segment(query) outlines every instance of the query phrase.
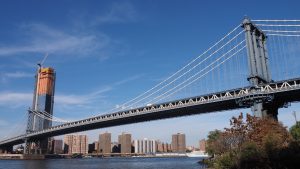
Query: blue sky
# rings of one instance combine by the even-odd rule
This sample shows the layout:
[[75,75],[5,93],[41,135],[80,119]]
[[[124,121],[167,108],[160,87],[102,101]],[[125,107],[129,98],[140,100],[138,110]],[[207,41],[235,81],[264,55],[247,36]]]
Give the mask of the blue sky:
[[[278,1],[191,1],[174,0],[156,1],[149,0],[123,1],[73,1],[69,0],[59,1],[18,0],[8,1],[2,0],[0,7],[0,61],[0,136],[9,135],[11,128],[22,128],[18,124],[26,118],[26,110],[31,106],[36,63],[42,59],[46,52],[50,54],[44,65],[54,67],[57,73],[54,115],[66,119],[82,119],[106,111],[140,94],[158,83],[179,69],[208,48],[215,42],[240,23],[245,15],[255,19],[300,19],[299,7],[300,3],[296,0]],[[96,140],[98,134],[107,131],[111,132],[115,141],[119,133],[124,132],[133,133],[133,138],[152,138],[170,142],[171,134],[179,132],[186,133],[188,145],[198,145],[198,140],[205,138],[208,132],[216,128],[221,129],[229,125],[229,118],[242,112],[250,112],[250,110],[238,110],[234,111],[191,116],[108,128],[86,132],[90,137],[90,141]],[[291,126],[293,122],[292,111],[299,111],[299,104],[293,104],[289,108],[280,110],[279,119],[287,126]]]

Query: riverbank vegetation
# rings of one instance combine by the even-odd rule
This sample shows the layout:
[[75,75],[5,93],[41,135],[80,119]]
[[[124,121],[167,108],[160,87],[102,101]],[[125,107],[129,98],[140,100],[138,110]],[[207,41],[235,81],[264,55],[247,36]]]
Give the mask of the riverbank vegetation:
[[230,128],[226,128],[222,131],[219,130],[211,131],[208,136],[207,147],[207,151],[212,157],[205,161],[209,168],[224,169],[255,169],[253,168],[262,169],[290,169],[300,167],[300,124],[298,123],[291,127],[290,132],[279,122],[271,118],[258,118],[247,114],[245,120],[242,113],[237,117],[233,117],[230,121]]

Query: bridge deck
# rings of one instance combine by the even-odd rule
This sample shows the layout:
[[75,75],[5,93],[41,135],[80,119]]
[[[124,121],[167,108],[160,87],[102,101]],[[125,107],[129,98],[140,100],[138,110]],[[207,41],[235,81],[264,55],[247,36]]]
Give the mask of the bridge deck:
[[247,105],[241,105],[236,102],[240,99],[252,98],[270,95],[277,101],[284,102],[293,102],[300,101],[300,79],[291,79],[291,80],[276,82],[270,84],[253,87],[240,88],[232,90],[200,96],[191,98],[187,98],[180,100],[148,106],[104,115],[81,120],[56,126],[44,130],[31,133],[27,135],[23,135],[5,140],[0,142],[0,146],[14,145],[19,144],[24,142],[25,137],[32,140],[72,133],[101,128],[148,121],[162,119],[198,114],[243,108],[247,107]]

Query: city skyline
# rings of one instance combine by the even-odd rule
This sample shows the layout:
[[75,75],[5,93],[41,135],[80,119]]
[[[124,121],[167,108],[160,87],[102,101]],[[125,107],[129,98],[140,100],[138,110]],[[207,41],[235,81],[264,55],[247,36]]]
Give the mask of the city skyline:
[[[57,71],[57,78],[54,111],[55,116],[69,120],[76,120],[103,113],[122,104],[158,83],[183,66],[210,46],[235,26],[241,22],[245,13],[256,19],[265,18],[277,19],[282,18],[300,18],[297,7],[300,2],[294,1],[290,4],[282,2],[274,2],[271,10],[265,11],[266,2],[257,1],[261,6],[250,4],[247,8],[241,5],[237,11],[224,14],[216,14],[212,11],[230,9],[230,5],[222,1],[220,6],[213,4],[218,1],[204,3],[195,1],[191,3],[185,3],[178,1],[169,1],[158,3],[147,1],[143,2],[135,1],[94,2],[93,5],[83,2],[76,4],[65,2],[59,7],[54,3],[48,1],[45,5],[37,1],[15,3],[5,2],[1,6],[0,19],[5,23],[0,29],[0,57],[1,61],[0,68],[0,126],[1,136],[9,135],[11,131],[23,130],[21,123],[26,122],[28,108],[32,103],[35,71],[37,62],[41,61],[45,54],[49,52],[49,56],[43,65],[52,67]],[[250,109],[238,110],[168,119],[93,130],[81,133],[87,134],[91,140],[97,140],[98,134],[107,131],[111,133],[118,133],[127,132],[138,138],[159,138],[164,142],[171,142],[169,135],[180,132],[186,134],[187,145],[195,146],[199,144],[199,140],[205,138],[210,130],[221,129],[229,126],[229,120],[232,116],[236,116],[241,112],[252,114]],[[294,121],[292,111],[300,112],[299,104],[293,104],[287,109],[279,109],[279,119],[285,126],[291,126]],[[112,134],[112,140],[117,140],[117,134]],[[283,12],[278,14],[277,9]],[[57,13],[53,14],[54,9]]]
[[[107,156],[112,153],[130,154],[131,153],[140,154],[153,155],[157,153],[170,153],[168,152],[177,153],[186,153],[192,151],[199,150],[205,152],[205,144],[206,140],[203,139],[199,140],[199,147],[190,146],[186,145],[185,133],[180,133],[172,134],[172,139],[171,143],[163,142],[159,140],[150,139],[146,138],[132,138],[130,133],[124,133],[118,134],[118,142],[111,140],[111,133],[106,132],[99,134],[99,141],[95,141],[89,139],[87,135],[77,134],[70,134],[64,135],[63,140],[59,139],[51,139],[49,148],[48,152],[51,154],[81,154],[94,153]],[[117,144],[117,153],[114,149]],[[87,140],[89,140],[93,143],[88,143]],[[19,145],[15,150],[20,149]]]

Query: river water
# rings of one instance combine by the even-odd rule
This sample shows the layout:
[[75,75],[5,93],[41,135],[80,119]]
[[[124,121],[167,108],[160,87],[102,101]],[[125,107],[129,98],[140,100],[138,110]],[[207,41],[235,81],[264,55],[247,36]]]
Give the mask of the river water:
[[85,158],[81,159],[58,159],[36,160],[0,160],[0,169],[200,169],[205,168],[203,164],[196,163],[202,158]]

